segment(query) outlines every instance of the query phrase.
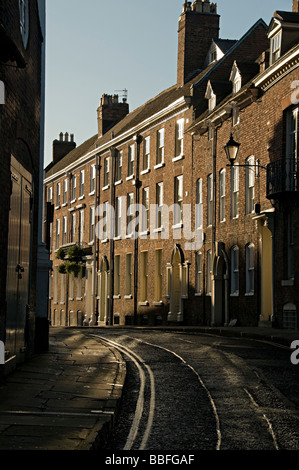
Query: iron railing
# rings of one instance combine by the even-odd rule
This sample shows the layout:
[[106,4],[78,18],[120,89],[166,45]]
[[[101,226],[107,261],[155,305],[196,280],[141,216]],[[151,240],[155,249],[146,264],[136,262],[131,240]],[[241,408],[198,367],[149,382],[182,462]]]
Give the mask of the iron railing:
[[298,169],[298,164],[294,160],[288,159],[281,159],[268,164],[267,169],[267,198],[272,199],[283,195],[287,193],[299,192]]

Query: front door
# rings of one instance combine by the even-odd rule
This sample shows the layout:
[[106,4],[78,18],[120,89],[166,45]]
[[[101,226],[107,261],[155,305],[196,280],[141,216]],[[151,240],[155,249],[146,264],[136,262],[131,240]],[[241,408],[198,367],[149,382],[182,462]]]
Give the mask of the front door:
[[27,321],[29,310],[29,293],[30,271],[31,245],[31,212],[32,190],[32,179],[30,174],[12,156],[11,167],[11,191],[9,221],[7,259],[7,272],[6,295],[7,304],[6,327],[6,340],[5,345],[10,354],[10,357],[16,356],[17,361],[26,346],[26,333]]

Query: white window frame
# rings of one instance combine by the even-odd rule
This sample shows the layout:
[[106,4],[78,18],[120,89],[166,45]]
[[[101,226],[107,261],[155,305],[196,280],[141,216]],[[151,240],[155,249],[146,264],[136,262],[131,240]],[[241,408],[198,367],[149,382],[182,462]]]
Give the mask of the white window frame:
[[56,233],[55,248],[56,250],[59,249],[59,245],[60,231],[60,219],[56,219]]
[[201,295],[202,293],[202,253],[200,252],[196,252],[195,257],[196,255],[195,267],[196,265],[196,274],[195,287],[196,291],[195,294],[197,295]]
[[281,30],[271,38],[270,43],[270,65],[272,65],[275,61],[279,59],[281,55],[282,32],[282,31]]
[[255,265],[254,261],[255,253],[255,249],[254,244],[250,243],[245,246],[246,256],[246,295],[254,295],[254,281]]
[[255,157],[251,156],[246,159],[245,165],[246,163],[245,174],[245,200],[246,214],[249,214],[254,213],[254,208],[255,186],[255,180],[256,172]]
[[203,182],[202,178],[198,178],[196,184],[196,215],[195,226],[197,230],[199,229],[203,229]]
[[148,298],[147,300],[148,294],[148,251],[142,251],[140,254],[140,266],[141,270],[140,283],[140,302],[144,304],[144,303],[148,304]]
[[207,225],[210,226],[213,224],[213,214],[214,210],[213,205],[213,174],[209,174],[207,178]]
[[185,122],[184,118],[182,118],[177,120],[175,130],[175,156],[174,160],[182,158],[184,153],[184,122]]
[[144,138],[143,155],[143,171],[140,173],[147,172],[150,168],[150,136],[148,136]]
[[231,296],[235,296],[239,295],[239,247],[236,245],[231,248]]
[[211,295],[212,293],[212,268],[212,250],[208,250],[207,255],[207,284],[206,293],[207,295]]
[[68,201],[68,181],[66,178],[63,182],[63,204],[66,205]]
[[59,183],[61,182],[57,183],[56,188],[56,207],[59,207],[60,206],[61,198],[61,183]]
[[71,240],[69,240],[73,243],[75,242],[76,232],[76,212],[73,212],[71,215]]
[[135,144],[131,144],[128,149],[128,178],[129,178],[133,177],[135,168],[134,169],[135,163]]
[[121,236],[121,230],[122,212],[122,196],[116,198],[115,207],[115,238],[120,238]]
[[73,203],[76,199],[76,175],[72,175],[72,201]]
[[108,156],[104,158],[104,174],[103,189],[105,189],[109,187],[109,183],[110,167],[110,157]]
[[120,272],[121,266],[120,261],[121,263],[120,255],[118,254],[116,254],[114,258],[114,297],[119,298],[120,296]]
[[116,184],[120,183],[122,180],[122,168],[123,156],[123,152],[122,150],[117,152],[116,163]]
[[130,298],[132,298],[132,260],[133,258],[132,253],[127,253],[126,256],[126,286],[125,297]]
[[94,241],[95,229],[95,208],[94,206],[90,206],[89,217],[90,217],[89,230],[89,241],[92,242]]
[[226,211],[225,213],[226,207],[226,170],[222,169],[219,174],[219,218],[220,222],[224,222],[226,219],[225,214],[226,216]]
[[236,164],[231,168],[231,218],[238,218],[239,216],[239,166],[240,165]]
[[160,303],[162,302],[162,276],[163,262],[162,264],[163,256],[163,250],[161,249],[156,249],[155,252],[155,291],[154,296],[155,302]]
[[149,230],[149,216],[150,212],[149,195],[149,187],[146,187],[142,189],[142,203],[143,207],[142,214],[142,232],[148,232]]
[[156,229],[161,229],[163,225],[163,199],[164,197],[163,192],[164,186],[163,182],[158,182],[160,183],[156,183],[156,205],[157,209],[156,218]]
[[96,175],[96,165],[94,164],[92,164],[90,168],[90,194],[94,194],[96,187],[95,189]]
[[127,194],[127,235],[129,236],[133,234],[132,228],[133,230],[133,224],[130,223],[133,221],[134,213],[133,208],[134,210],[134,193],[132,192]]
[[84,169],[80,171],[80,178],[79,195],[79,199],[83,198],[84,196],[84,192],[85,176],[85,171]]
[[83,209],[79,211],[79,244],[81,245],[83,243],[84,231],[84,209]]
[[175,177],[174,186],[174,201],[175,205],[174,216],[174,225],[181,225],[183,222],[183,175],[180,175]]
[[164,146],[165,138],[165,128],[164,128],[157,130],[157,150],[156,167],[162,166],[164,163],[164,154],[165,150]]
[[67,216],[64,216],[63,219],[63,223],[62,240],[62,245],[65,245],[67,242]]

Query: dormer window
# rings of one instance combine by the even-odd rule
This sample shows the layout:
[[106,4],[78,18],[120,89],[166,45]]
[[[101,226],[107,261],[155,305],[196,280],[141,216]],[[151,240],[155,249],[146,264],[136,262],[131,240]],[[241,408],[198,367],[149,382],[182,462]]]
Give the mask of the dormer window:
[[208,99],[208,105],[210,113],[212,111],[213,111],[216,106],[216,95],[213,90],[211,84],[211,83],[209,80],[207,87],[205,98]]
[[270,64],[272,64],[280,57],[281,53],[281,43],[282,33],[281,31],[277,34],[272,38],[271,37],[270,50]]
[[233,65],[230,77],[230,81],[232,82],[233,92],[233,94],[235,94],[241,89],[242,83],[242,79],[240,71],[238,68],[236,61],[235,61]]

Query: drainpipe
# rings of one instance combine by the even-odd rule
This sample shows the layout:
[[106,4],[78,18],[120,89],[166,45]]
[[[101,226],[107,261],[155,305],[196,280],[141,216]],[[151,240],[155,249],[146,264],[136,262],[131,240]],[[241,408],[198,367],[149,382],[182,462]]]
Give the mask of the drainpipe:
[[[109,301],[109,315],[108,324],[113,327],[113,311],[114,305],[113,307],[114,285],[114,247],[115,225],[115,187],[114,183],[115,165],[115,149],[113,146],[110,150],[110,154],[111,166],[110,164],[111,171],[111,175],[110,182],[111,180],[110,203],[110,227],[113,227],[113,230],[110,230],[110,267],[109,265],[110,273],[110,278]],[[114,216],[112,213],[112,209],[114,209]]]
[[[140,217],[140,213],[139,216],[138,233],[134,235],[134,325],[137,325],[138,313],[137,315],[138,309],[138,288],[139,276],[138,272],[139,252],[139,239]],[[138,207],[140,202],[140,191],[141,183],[139,179],[140,154],[140,145],[142,141],[142,136],[135,135],[134,139],[136,142],[137,147],[136,154],[136,167],[135,184],[136,192],[135,190],[136,198],[136,207]]]
[[98,268],[97,264],[98,256],[98,248],[96,232],[96,210],[98,206],[99,202],[99,196],[100,192],[98,187],[99,177],[98,173],[99,171],[99,155],[96,155],[95,172],[95,200],[94,205],[95,203],[94,210],[94,228],[93,251],[93,300],[92,317],[90,321],[89,325],[96,325],[97,321],[96,322],[97,306],[97,293],[98,289],[97,282],[98,278],[97,273]]

